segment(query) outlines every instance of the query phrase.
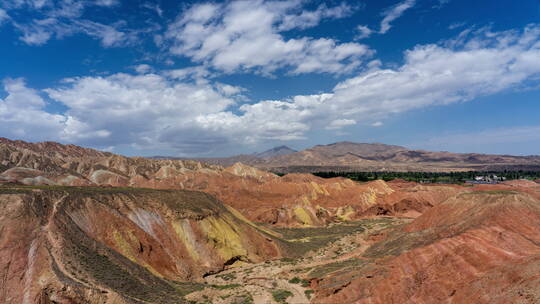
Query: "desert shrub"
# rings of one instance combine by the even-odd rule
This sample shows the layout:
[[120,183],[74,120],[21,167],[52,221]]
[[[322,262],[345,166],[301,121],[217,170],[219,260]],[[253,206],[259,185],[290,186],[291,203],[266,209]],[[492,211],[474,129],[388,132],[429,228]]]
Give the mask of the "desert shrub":
[[212,285],[213,288],[221,290],[237,288],[238,287],[240,287],[240,284],[229,284],[225,285]]
[[293,278],[287,282],[294,284],[299,284],[301,281],[301,279],[297,277],[295,277]]
[[294,295],[289,291],[287,290],[280,290],[282,289],[278,290],[272,291],[272,295],[274,300],[279,303],[287,303],[286,300],[288,298]]

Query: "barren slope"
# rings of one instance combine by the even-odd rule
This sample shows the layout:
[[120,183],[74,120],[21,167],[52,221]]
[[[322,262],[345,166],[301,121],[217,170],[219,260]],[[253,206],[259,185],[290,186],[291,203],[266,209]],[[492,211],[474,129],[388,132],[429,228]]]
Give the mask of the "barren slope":
[[203,274],[217,272],[230,265],[240,261],[255,263],[280,257],[287,253],[287,245],[278,239],[273,232],[258,227],[233,212],[207,194],[187,191],[161,191],[136,189],[71,188],[45,189],[0,187],[0,303],[181,303],[183,295],[199,286],[194,283],[181,283],[187,281],[193,282],[202,281]]
[[388,235],[381,241],[370,247],[361,257],[365,262],[355,269],[342,269],[319,278],[313,286],[317,291],[316,303],[490,303],[538,303],[540,299],[540,203],[527,194],[504,192],[477,192],[459,195],[427,211],[410,224]]

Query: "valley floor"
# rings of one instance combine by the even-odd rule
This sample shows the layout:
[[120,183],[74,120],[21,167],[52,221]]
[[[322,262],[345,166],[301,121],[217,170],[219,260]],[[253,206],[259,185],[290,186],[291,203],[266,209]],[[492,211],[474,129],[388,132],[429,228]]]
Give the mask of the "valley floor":
[[205,276],[205,282],[209,286],[201,290],[187,295],[186,299],[195,303],[221,303],[225,304],[234,303],[286,303],[297,304],[310,303],[314,292],[310,285],[310,281],[340,270],[354,268],[372,261],[362,256],[364,251],[373,243],[377,235],[387,230],[412,221],[412,219],[387,217],[373,219],[368,219],[352,222],[334,224],[328,227],[320,228],[275,228],[285,239],[298,245],[298,253],[302,255],[297,258],[287,258],[256,264],[249,264],[242,262],[235,263],[221,273]]

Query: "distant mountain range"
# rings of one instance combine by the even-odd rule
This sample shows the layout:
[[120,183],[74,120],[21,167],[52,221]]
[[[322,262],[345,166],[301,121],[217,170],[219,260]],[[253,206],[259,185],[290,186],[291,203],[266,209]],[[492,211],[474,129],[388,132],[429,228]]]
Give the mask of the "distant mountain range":
[[239,162],[245,164],[253,164],[258,163],[264,160],[299,152],[295,150],[283,145],[267,150],[263,152],[258,152],[251,154],[242,154],[229,157],[203,158],[190,158],[180,157],[158,156],[154,156],[149,158],[156,159],[184,160],[192,159],[210,164],[219,165],[227,167]]
[[412,150],[401,146],[389,145],[378,143],[337,142],[332,144],[315,146],[301,151],[296,151],[285,146],[277,147],[264,152],[247,155],[238,155],[229,157],[213,158],[198,158],[194,160],[216,165],[229,166],[237,162],[241,162],[245,164],[259,168],[281,173],[298,172],[339,171],[433,171],[508,170],[540,170],[540,156],[520,156],[467,153],[436,152],[421,150]]

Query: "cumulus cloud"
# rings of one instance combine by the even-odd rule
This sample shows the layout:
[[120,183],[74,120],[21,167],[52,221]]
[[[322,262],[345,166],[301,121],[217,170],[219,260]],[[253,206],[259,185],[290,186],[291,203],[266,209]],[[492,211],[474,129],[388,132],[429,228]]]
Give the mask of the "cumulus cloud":
[[[282,141],[303,139],[310,131],[325,129],[338,131],[357,123],[378,126],[390,115],[421,108],[469,101],[481,96],[493,94],[510,89],[537,86],[540,80],[540,26],[532,25],[521,30],[494,32],[487,28],[465,32],[454,39],[437,44],[419,45],[405,52],[403,65],[393,69],[383,69],[377,62],[367,70],[337,84],[330,92],[312,95],[300,95],[281,100],[250,101],[240,97],[245,89],[213,81],[205,76],[206,69],[202,67],[165,71],[159,74],[148,72],[140,75],[116,74],[105,77],[84,77],[68,79],[63,86],[45,90],[49,97],[64,104],[68,109],[62,116],[56,116],[43,111],[43,101],[35,91],[26,88],[20,80],[14,85],[5,87],[10,97],[2,101],[2,121],[13,121],[12,125],[25,131],[25,123],[42,123],[65,141],[103,147],[129,145],[141,150],[148,146],[156,150],[168,148],[180,153],[198,153],[209,152],[209,146],[218,151],[223,147],[251,144],[272,140]],[[17,104],[32,115],[11,117]],[[208,18],[213,14],[202,11],[196,18]],[[24,123],[13,123],[20,118]],[[45,132],[36,127],[37,132]]]
[[61,88],[51,89],[46,90],[50,97],[61,102],[70,109],[65,113],[67,123],[63,134],[64,140],[75,142],[90,142],[101,145],[137,144],[141,146],[148,144],[155,144],[159,146],[159,142],[167,142],[170,135],[182,136],[187,140],[191,138],[200,139],[205,135],[194,132],[195,118],[200,115],[207,115],[225,111],[230,105],[234,104],[234,100],[220,94],[217,89],[209,85],[172,81],[162,76],[154,74],[137,75],[121,74],[117,74],[107,77],[85,77],[66,80],[67,85]]
[[332,39],[303,37],[295,39],[286,39],[281,33],[293,29],[299,30],[318,25],[325,18],[341,18],[348,15],[352,9],[345,4],[335,7],[329,8],[324,5],[313,11],[301,10],[303,1],[232,1],[225,4],[209,3],[194,5],[179,15],[176,21],[170,24],[164,36],[171,54],[186,56],[195,61],[229,73],[239,71],[251,70],[267,74],[281,68],[288,68],[292,74],[311,73],[344,73],[352,71],[361,63],[363,58],[369,56],[373,53],[367,46],[356,43],[340,43]]
[[322,103],[330,95],[298,96],[290,101],[261,101],[257,103],[237,105],[236,97],[245,89],[221,83],[210,84],[176,80],[163,75],[151,74],[140,75],[116,74],[108,77],[88,77],[67,79],[65,87],[46,90],[50,97],[66,105],[69,109],[65,114],[65,127],[61,135],[65,141],[103,146],[132,144],[141,149],[145,147],[164,147],[180,149],[183,153],[197,151],[208,150],[209,145],[217,149],[220,145],[247,144],[269,139],[286,140],[303,138],[303,134],[311,127],[301,120],[314,116],[307,108],[317,108],[316,104]]
[[537,81],[536,77],[540,71],[540,26],[528,26],[522,31],[492,32],[486,29],[466,33],[458,38],[442,45],[433,44],[417,46],[405,52],[405,63],[399,69],[376,69],[339,83],[334,89],[334,101],[344,113],[351,115],[363,115],[380,116],[432,105],[441,105],[470,100],[480,96],[497,93],[503,90],[521,85],[526,85],[528,81]]
[[65,118],[61,115],[51,114],[45,111],[46,103],[40,95],[34,90],[27,87],[23,79],[5,79],[3,82],[3,88],[7,95],[4,99],[0,99],[0,133],[4,136],[29,140],[38,140],[43,138],[58,139],[55,135],[62,131]]

